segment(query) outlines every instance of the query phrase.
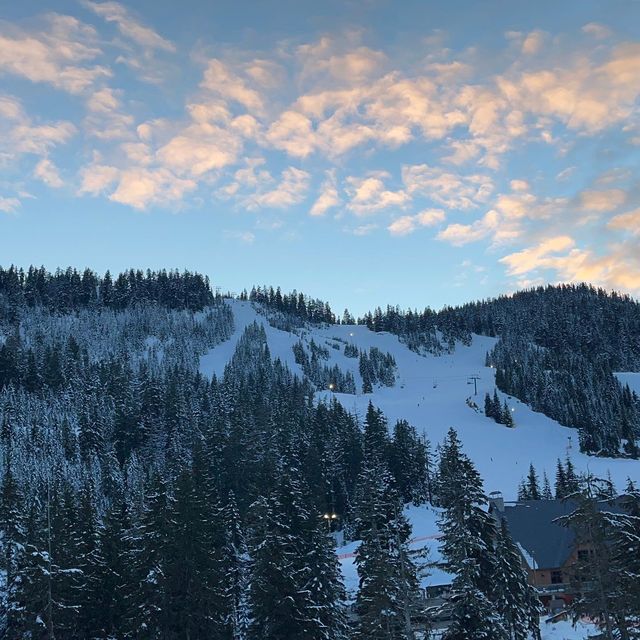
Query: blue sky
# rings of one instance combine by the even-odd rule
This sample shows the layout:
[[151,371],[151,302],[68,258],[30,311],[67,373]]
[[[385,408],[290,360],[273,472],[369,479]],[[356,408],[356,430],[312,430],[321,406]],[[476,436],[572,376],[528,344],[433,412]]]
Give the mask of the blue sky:
[[100,271],[139,267],[191,268],[209,274],[215,283],[234,292],[261,282],[302,290],[358,313],[379,304],[439,307],[547,282],[585,281],[640,295],[640,1],[625,0],[518,3],[504,1],[388,2],[376,0],[329,2],[119,2],[27,0],[0,8],[0,261],[4,264],[92,267]]

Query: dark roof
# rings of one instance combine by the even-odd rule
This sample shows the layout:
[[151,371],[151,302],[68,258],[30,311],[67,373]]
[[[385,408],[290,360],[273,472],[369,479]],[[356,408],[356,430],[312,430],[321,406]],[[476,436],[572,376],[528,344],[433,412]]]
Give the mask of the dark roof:
[[[547,569],[563,567],[573,551],[576,537],[574,531],[569,527],[564,527],[553,520],[570,514],[577,507],[573,501],[557,500],[533,500],[514,503],[505,503],[503,512],[492,508],[494,515],[505,518],[511,536],[534,561],[537,569]],[[599,509],[603,511],[621,512],[622,508],[614,503],[600,502]]]

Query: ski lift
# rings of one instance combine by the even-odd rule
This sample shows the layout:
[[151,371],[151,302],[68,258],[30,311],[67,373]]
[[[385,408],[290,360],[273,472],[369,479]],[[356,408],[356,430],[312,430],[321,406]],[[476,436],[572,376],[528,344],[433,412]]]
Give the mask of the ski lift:
[[433,382],[433,387],[434,389],[437,388],[438,384],[437,379],[434,379]]

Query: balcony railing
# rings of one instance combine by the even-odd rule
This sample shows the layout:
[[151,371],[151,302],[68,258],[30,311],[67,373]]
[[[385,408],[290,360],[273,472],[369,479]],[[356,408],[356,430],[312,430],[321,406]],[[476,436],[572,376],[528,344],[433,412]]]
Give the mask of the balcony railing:
[[543,595],[561,593],[565,593],[570,591],[570,583],[554,583],[556,584],[540,585],[535,585],[536,590]]

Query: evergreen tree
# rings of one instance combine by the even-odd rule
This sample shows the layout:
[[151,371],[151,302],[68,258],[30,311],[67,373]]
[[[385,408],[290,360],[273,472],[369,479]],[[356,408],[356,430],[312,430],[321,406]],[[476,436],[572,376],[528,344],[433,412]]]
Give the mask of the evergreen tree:
[[102,544],[103,528],[97,512],[95,492],[92,481],[86,480],[80,494],[77,515],[77,520],[74,543],[74,564],[76,568],[74,586],[75,591],[73,599],[77,607],[77,627],[80,631],[79,635],[90,638],[99,637],[105,633],[106,622],[104,618],[105,611],[102,601],[102,577],[106,571],[105,560],[102,554]]
[[600,508],[598,498],[606,481],[587,474],[579,483],[577,491],[569,496],[575,507],[571,513],[558,519],[560,525],[573,528],[576,535],[576,541],[579,549],[578,560],[573,569],[572,580],[573,586],[578,596],[573,601],[570,608],[575,621],[585,615],[597,621],[605,640],[613,640],[617,637],[629,638],[629,619],[626,598],[620,598],[618,590],[621,576],[617,570],[621,568],[614,560],[613,532],[611,528],[611,521],[605,510]]
[[501,418],[500,422],[506,426],[510,428],[514,427],[514,422],[512,412],[505,399],[502,409],[501,414]]
[[418,438],[415,428],[404,420],[398,420],[394,426],[393,437],[390,443],[389,460],[389,468],[394,479],[394,483],[401,496],[404,503],[412,502],[417,505],[423,504],[426,500],[428,489],[427,467],[428,463],[426,445]]
[[172,500],[168,492],[166,482],[157,473],[150,483],[148,496],[140,522],[131,541],[132,546],[135,551],[133,558],[133,587],[127,608],[134,614],[129,626],[131,635],[142,640],[169,637],[171,632],[172,614],[170,608],[167,570],[170,562]]
[[130,562],[133,552],[129,545],[130,539],[128,534],[131,527],[129,510],[122,496],[109,510],[105,518],[104,527],[101,538],[101,555],[104,561],[98,576],[99,581],[97,603],[100,610],[100,616],[103,621],[104,630],[107,637],[115,637],[125,629],[124,621],[131,619],[133,612],[128,610],[127,591],[131,589],[133,578]]
[[477,586],[480,579],[480,570],[476,561],[469,557],[460,561],[457,573],[452,584],[451,594],[449,599],[451,608],[451,623],[444,633],[443,640],[508,640],[509,636],[501,618],[484,592]]
[[407,543],[410,537],[411,527],[403,515],[401,504],[391,485],[391,479],[382,462],[374,457],[366,458],[365,465],[360,477],[361,499],[358,505],[359,530],[361,531],[362,541],[356,553],[356,562],[359,578],[359,588],[356,599],[356,608],[359,618],[356,636],[357,640],[408,640],[414,637],[411,618],[411,610],[417,599],[417,586],[416,568],[409,556]]
[[226,534],[225,544],[222,551],[223,565],[225,572],[225,610],[227,614],[224,624],[226,628],[226,636],[231,640],[245,640],[249,625],[250,615],[248,599],[249,579],[249,554],[238,509],[233,492],[230,492],[223,513],[224,530]]
[[527,640],[530,630],[539,629],[539,618],[542,608],[534,589],[529,585],[526,572],[523,568],[521,556],[507,529],[506,520],[502,519],[496,538],[496,571],[493,577],[493,587],[491,597],[492,602],[504,622],[510,640]]
[[[493,551],[493,542],[495,535],[495,527],[493,519],[483,508],[487,501],[482,489],[482,481],[472,462],[460,449],[455,431],[450,430],[442,449],[439,499],[445,510],[441,517],[440,527],[442,532],[442,552],[446,560],[446,566],[450,572],[457,573],[462,570],[462,565],[468,560],[474,561],[466,566],[466,579],[476,575],[477,581],[475,586],[488,596],[491,591],[492,576],[495,570],[495,555]],[[446,493],[442,488],[446,483]]]
[[485,394],[484,405],[484,411],[486,416],[495,419],[494,410],[494,405],[491,397],[488,392]]
[[[279,482],[266,497],[259,499],[253,506],[253,526],[251,551],[251,578],[249,596],[251,619],[247,635],[248,640],[328,640],[341,637],[344,626],[344,615],[341,601],[343,597],[337,563],[330,540],[321,530],[321,520],[308,510],[308,493],[298,479],[300,474],[295,459],[286,464],[276,465]],[[310,556],[316,558],[317,563],[311,566],[307,560]]]
[[565,471],[564,467],[559,458],[557,461],[557,466],[555,484],[555,495],[556,499],[562,499],[568,495],[567,483]]
[[580,491],[580,480],[578,476],[575,471],[573,464],[568,454],[567,453],[565,464],[565,468],[564,472],[566,491],[566,495],[570,495]]
[[0,540],[0,570],[3,574],[4,584],[0,596],[0,629],[9,637],[20,637],[20,633],[23,629],[25,610],[23,577],[22,573],[26,565],[25,549],[26,539],[25,520],[23,512],[23,497],[13,472],[11,462],[10,452],[6,454],[5,471],[0,492],[0,532],[2,532]]
[[542,495],[540,490],[538,478],[536,471],[533,465],[534,464],[530,464],[529,471],[527,478],[527,494],[529,500],[538,500],[542,499]]

